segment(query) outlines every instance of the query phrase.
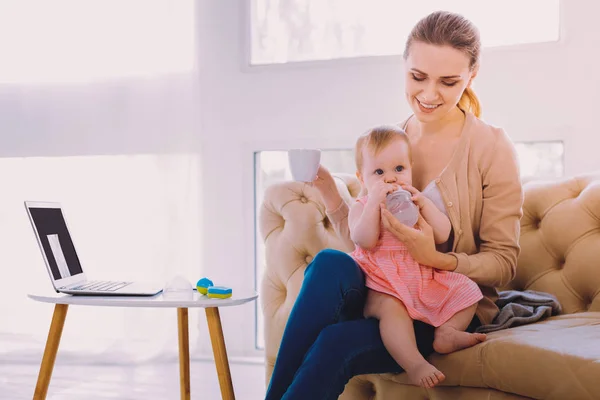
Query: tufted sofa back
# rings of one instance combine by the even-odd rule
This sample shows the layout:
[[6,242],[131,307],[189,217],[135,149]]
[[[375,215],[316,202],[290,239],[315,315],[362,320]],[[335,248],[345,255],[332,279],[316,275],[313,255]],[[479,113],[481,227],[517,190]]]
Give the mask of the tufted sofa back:
[[[524,185],[525,197],[520,243],[521,248],[516,277],[510,287],[519,290],[529,289],[552,293],[559,299],[565,313],[588,311],[600,311],[600,173],[549,182],[531,181]],[[266,251],[266,266],[260,289],[260,296],[265,326],[266,381],[269,380],[287,319],[301,286],[305,269],[316,253],[325,248],[333,248],[351,252],[337,236],[326,216],[324,207],[315,189],[302,183],[285,182],[269,187],[266,191],[259,218],[259,227]],[[359,194],[360,186],[356,178],[350,175],[336,175],[339,192],[348,203]]]
[[563,313],[573,313],[587,311],[600,311],[600,173],[551,182],[530,181],[524,185],[525,195],[520,241],[521,253],[518,260],[517,274],[510,287],[519,290],[529,289],[552,293],[557,297],[563,309]]

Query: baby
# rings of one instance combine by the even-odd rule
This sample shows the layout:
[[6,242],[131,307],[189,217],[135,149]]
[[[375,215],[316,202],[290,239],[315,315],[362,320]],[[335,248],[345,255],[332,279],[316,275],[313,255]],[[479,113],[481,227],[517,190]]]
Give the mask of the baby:
[[392,126],[382,126],[373,129],[358,139],[356,146],[357,176],[363,186],[363,195],[351,207],[349,217],[350,235],[357,247],[351,254],[366,276],[366,285],[369,291],[364,313],[366,318],[372,317],[379,320],[381,337],[386,348],[399,365],[405,370],[413,384],[425,387],[433,387],[445,379],[444,375],[432,365],[427,362],[417,349],[413,325],[413,320],[419,320],[436,327],[433,347],[439,353],[448,353],[477,344],[485,339],[485,335],[465,332],[474,316],[478,301],[483,297],[479,287],[463,274],[438,270],[419,264],[412,258],[404,244],[391,233],[383,228],[381,217],[381,204],[385,204],[386,196],[401,187],[411,192],[423,218],[432,228],[436,244],[446,243],[450,237],[451,223],[447,216],[428,198],[412,187],[411,164],[411,151],[408,138],[402,129]]

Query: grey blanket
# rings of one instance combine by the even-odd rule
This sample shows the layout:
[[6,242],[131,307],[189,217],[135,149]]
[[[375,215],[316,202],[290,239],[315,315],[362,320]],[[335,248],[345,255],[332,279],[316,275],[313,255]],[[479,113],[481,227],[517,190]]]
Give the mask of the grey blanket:
[[476,331],[480,333],[488,333],[508,328],[532,323],[560,313],[562,308],[555,296],[547,293],[529,290],[523,291],[512,290],[500,292],[496,305],[500,308],[500,312],[491,324],[479,326]]

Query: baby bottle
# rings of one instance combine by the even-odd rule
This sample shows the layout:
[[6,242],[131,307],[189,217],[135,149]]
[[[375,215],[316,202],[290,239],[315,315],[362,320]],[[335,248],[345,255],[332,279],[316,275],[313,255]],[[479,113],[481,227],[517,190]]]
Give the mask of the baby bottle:
[[401,188],[389,194],[386,198],[386,208],[402,223],[411,227],[415,225],[418,219],[418,208],[411,199],[412,196],[410,192],[409,192]]

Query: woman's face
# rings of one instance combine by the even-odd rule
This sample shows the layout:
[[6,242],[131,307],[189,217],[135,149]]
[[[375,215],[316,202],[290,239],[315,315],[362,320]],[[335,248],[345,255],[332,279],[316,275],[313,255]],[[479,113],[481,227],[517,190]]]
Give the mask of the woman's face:
[[477,71],[471,71],[469,67],[469,59],[466,54],[449,46],[441,46],[415,41],[411,45],[405,64],[406,73],[405,78],[405,93],[408,102],[418,120],[422,122],[430,122],[438,120],[445,116],[457,106],[463,92],[468,86]]

